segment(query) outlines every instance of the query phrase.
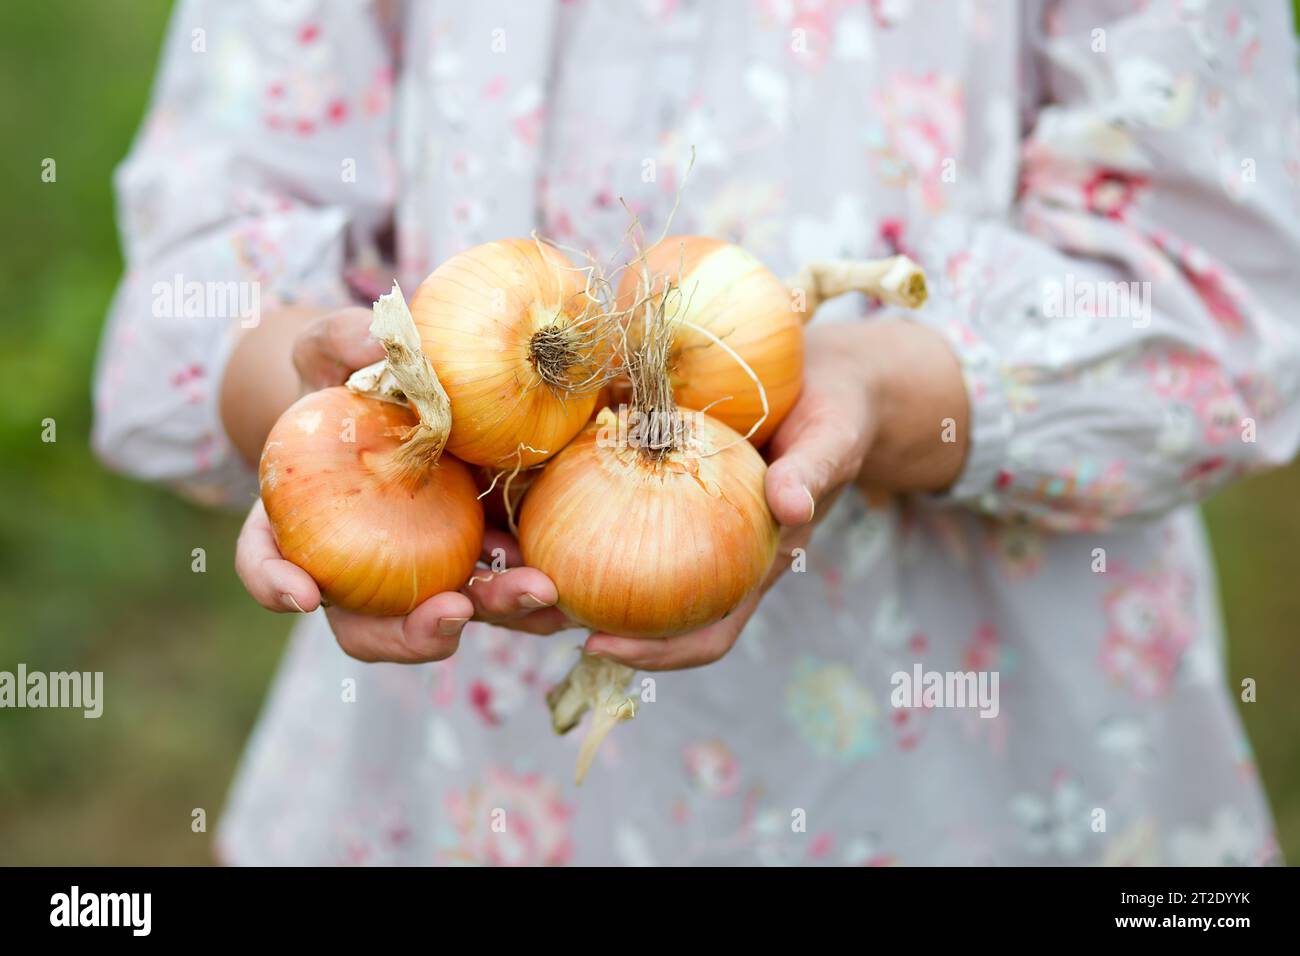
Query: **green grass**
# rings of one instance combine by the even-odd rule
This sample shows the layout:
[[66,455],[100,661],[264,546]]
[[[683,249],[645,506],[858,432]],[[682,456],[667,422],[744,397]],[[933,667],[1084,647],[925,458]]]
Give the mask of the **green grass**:
[[[0,103],[9,136],[0,161],[7,187],[5,256],[0,267],[0,389],[0,502],[0,669],[13,670],[21,660],[34,669],[103,670],[109,706],[97,721],[66,711],[0,711],[0,863],[202,863],[211,860],[208,835],[191,833],[191,810],[202,807],[212,824],[283,644],[288,621],[261,612],[243,593],[231,569],[237,517],[199,511],[159,491],[105,473],[87,449],[90,414],[89,382],[100,328],[120,270],[109,176],[141,119],[169,5],[133,0],[129,3],[0,4]],[[57,160],[57,182],[43,184],[39,173],[45,156]],[[207,573],[191,572],[192,548],[207,550]],[[40,441],[44,418],[56,420],[57,442]]]
[[[0,168],[7,191],[5,256],[0,257],[0,460],[0,668],[103,670],[109,707],[98,721],[59,711],[0,711],[0,863],[208,863],[209,835],[283,644],[287,620],[261,612],[244,596],[230,568],[237,517],[202,512],[155,490],[104,473],[87,450],[91,366],[103,317],[120,270],[108,175],[126,150],[143,110],[168,7],[162,0],[124,2],[0,4],[0,114],[8,118]],[[1208,506],[1231,638],[1231,675],[1259,680],[1259,702],[1241,706],[1290,859],[1300,857],[1300,698],[1293,685],[1300,668],[1300,587],[1296,586],[1294,547],[1300,540],[1300,469],[1292,468],[1241,485]],[[47,156],[58,160],[58,182],[41,183],[40,163]],[[208,813],[209,834],[191,833],[191,812],[199,807]],[[41,421],[50,416],[57,421],[58,442],[41,443]],[[191,573],[191,550],[207,551],[207,574]]]

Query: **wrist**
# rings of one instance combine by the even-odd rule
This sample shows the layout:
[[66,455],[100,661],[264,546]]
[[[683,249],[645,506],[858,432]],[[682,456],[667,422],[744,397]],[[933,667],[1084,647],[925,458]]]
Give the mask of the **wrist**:
[[902,393],[905,389],[900,372],[906,365],[907,342],[910,323],[903,319],[887,318],[863,323],[858,329],[855,359],[863,370],[866,399],[878,423],[877,434],[879,439],[880,425],[893,419]]
[[319,312],[293,307],[266,313],[257,326],[241,330],[223,372],[219,389],[219,412],[223,427],[232,443],[249,465],[255,466],[268,433],[280,414],[301,395],[299,376],[292,358],[295,338]]
[[895,317],[866,322],[862,327],[859,356],[865,370],[866,397],[877,424],[860,476],[864,481],[898,491],[943,491],[958,478],[967,452],[970,414],[969,402],[959,360],[942,334],[918,321]]

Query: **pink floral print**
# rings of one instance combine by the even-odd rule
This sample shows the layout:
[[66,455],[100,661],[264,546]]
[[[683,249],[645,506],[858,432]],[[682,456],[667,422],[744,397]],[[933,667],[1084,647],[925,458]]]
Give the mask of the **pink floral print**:
[[556,785],[535,772],[517,774],[503,768],[488,768],[481,783],[462,793],[454,791],[447,795],[446,810],[457,836],[455,844],[442,852],[447,862],[500,866],[561,865],[569,862],[573,851],[569,831],[572,810],[563,800]]
[[1173,683],[1182,657],[1195,638],[1196,622],[1189,612],[1191,584],[1183,574],[1176,572],[1155,572],[1133,577],[1108,592],[1104,600],[1107,626],[1101,649],[1101,664],[1105,671],[1140,697],[1154,697],[1168,692]]
[[872,153],[878,173],[884,182],[892,186],[904,186],[917,191],[928,212],[937,212],[945,206],[944,169],[955,175],[956,157],[961,145],[960,139],[965,106],[960,86],[952,76],[938,73],[914,74],[900,73],[892,76],[872,100],[873,134]]

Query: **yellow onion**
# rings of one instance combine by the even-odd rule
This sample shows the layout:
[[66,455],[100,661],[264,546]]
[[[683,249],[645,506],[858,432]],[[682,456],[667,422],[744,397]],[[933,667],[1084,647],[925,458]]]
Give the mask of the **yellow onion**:
[[643,451],[625,438],[636,425],[636,415],[625,409],[620,416],[607,409],[545,468],[527,491],[519,521],[519,539],[525,563],[546,573],[556,583],[561,611],[587,628],[626,636],[662,637],[699,628],[719,620],[740,604],[760,584],[775,555],[778,528],[767,506],[764,489],[765,464],[755,449],[730,428],[705,414],[682,413],[682,437],[676,448],[661,454]]
[[[675,401],[683,408],[708,410],[709,414],[744,435],[758,424],[749,440],[758,448],[770,437],[795,402],[801,389],[803,344],[802,317],[787,286],[742,247],[699,235],[666,238],[645,252],[643,259],[623,272],[618,291],[620,305],[625,308],[647,294],[662,294],[666,284],[677,288],[665,318],[677,321],[669,366]],[[754,372],[766,394],[766,418],[762,394],[750,375],[715,338],[721,340]]]
[[450,399],[452,419],[448,450],[466,462],[496,468],[527,467],[555,454],[581,429],[593,413],[597,392],[608,376],[610,323],[598,298],[588,291],[588,272],[574,266],[560,251],[532,239],[512,239],[481,244],[444,262],[422,282],[409,304],[425,352]]
[[665,238],[643,254],[621,275],[617,302],[626,310],[650,296],[664,299],[667,320],[677,323],[668,366],[675,400],[680,407],[705,410],[761,447],[779,426],[798,398],[802,383],[803,324],[823,301],[850,292],[864,293],[886,304],[915,309],[924,303],[927,293],[923,271],[902,254],[879,260],[832,260],[807,263],[789,284],[780,280],[742,247],[698,235]]
[[259,465],[260,491],[280,554],[312,575],[326,600],[345,609],[382,616],[404,615],[436,593],[461,587],[471,575],[482,546],[485,519],[472,474],[464,464],[443,453],[450,426],[449,401],[421,351],[418,335],[397,285],[375,303],[371,332],[384,346],[388,360],[354,373],[346,387],[329,388],[303,396],[280,417],[269,434]]
[[411,471],[402,454],[402,440],[419,423],[416,415],[404,406],[358,395],[341,386],[307,394],[286,411],[273,427],[261,457],[259,476],[262,497],[280,554],[312,575],[326,600],[345,609],[383,616],[404,615],[438,592],[460,588],[471,575],[483,541],[483,513],[472,476],[464,464],[446,455],[427,468]]

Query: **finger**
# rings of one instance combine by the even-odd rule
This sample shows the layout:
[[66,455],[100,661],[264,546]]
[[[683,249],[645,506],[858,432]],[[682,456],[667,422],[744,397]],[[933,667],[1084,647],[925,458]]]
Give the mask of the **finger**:
[[314,322],[295,340],[293,354],[294,363],[304,384],[313,389],[342,384],[353,371],[380,360],[385,354],[381,344],[370,335],[369,328],[372,317],[371,311],[360,307],[349,307],[323,316]]
[[473,601],[476,619],[494,623],[510,622],[514,626],[515,621],[530,613],[553,607],[558,597],[555,586],[546,575],[534,568],[526,567],[515,567],[506,571],[494,572],[487,569],[478,569],[463,592]]
[[556,607],[542,609],[510,620],[506,625],[512,630],[543,636],[547,636],[563,630],[575,628],[579,626]]
[[307,572],[283,558],[275,542],[263,504],[260,499],[250,511],[238,537],[235,559],[235,569],[244,586],[257,602],[269,610],[280,612],[308,612],[316,609],[322,600],[319,588]]
[[768,470],[765,479],[765,490],[767,501],[773,515],[782,526],[795,527],[812,522],[816,512],[816,499],[809,483],[804,477],[801,467],[796,462],[784,462],[779,458]]
[[[481,560],[491,565],[505,564],[507,570],[513,568],[522,569],[523,559],[517,539],[512,535],[502,530],[489,528],[485,532]],[[574,622],[553,606],[507,618],[511,629],[541,635],[547,635],[577,626]],[[508,595],[497,594],[495,589],[502,586],[482,580],[475,580],[475,587],[482,583],[483,589],[479,592],[488,602],[509,601]],[[527,575],[522,580],[526,588]],[[533,597],[540,597],[534,592]],[[482,615],[480,619],[488,619]]]
[[657,671],[687,669],[702,666],[716,661],[726,654],[738,635],[740,629],[725,619],[709,627],[686,634],[667,638],[631,638],[605,634],[591,635],[583,648],[589,653],[614,660],[639,670]]
[[771,445],[774,458],[766,473],[765,486],[769,506],[780,524],[787,526],[797,526],[811,522],[827,494],[855,477],[860,466],[867,441],[865,411],[855,411],[851,402],[837,410],[817,402],[805,409],[796,408],[778,430]]
[[488,527],[485,531],[481,555],[481,559],[485,564],[499,566],[503,563],[506,568],[522,567],[525,563],[518,542],[514,536],[504,531]]
[[813,525],[803,525],[796,527],[783,529],[780,536],[776,555],[761,586],[764,593],[787,571],[792,567],[796,551],[806,551],[813,532]]
[[461,632],[472,611],[472,604],[458,592],[443,592],[425,601],[405,617],[377,617],[359,614],[336,607],[326,608],[326,614],[340,646],[349,656],[364,662],[424,663],[442,660],[452,655],[458,647]]
[[760,595],[755,593],[725,618],[708,627],[684,634],[665,638],[630,638],[607,634],[592,634],[583,647],[588,653],[612,659],[639,670],[657,671],[687,669],[712,663],[720,659],[731,649],[757,605]]
[[443,592],[428,599],[415,608],[403,621],[403,642],[420,661],[440,660],[451,655],[457,649],[463,628],[473,614],[473,603],[460,592]]

